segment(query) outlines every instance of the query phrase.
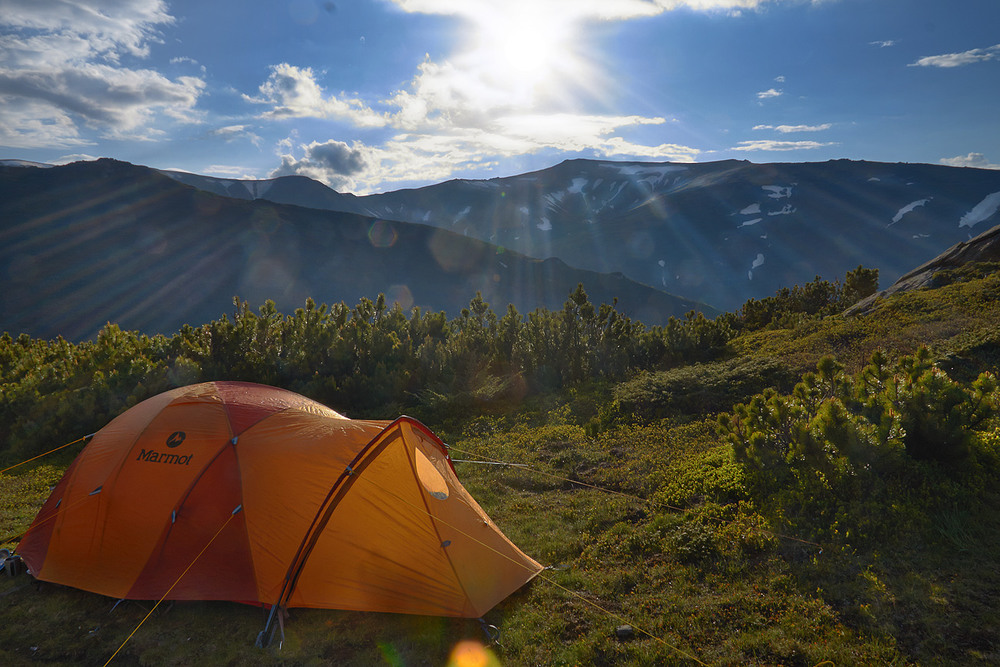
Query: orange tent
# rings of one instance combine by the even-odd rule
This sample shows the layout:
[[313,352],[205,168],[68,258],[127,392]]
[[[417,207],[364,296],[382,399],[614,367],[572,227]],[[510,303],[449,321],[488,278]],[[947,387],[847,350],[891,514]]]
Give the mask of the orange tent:
[[309,607],[477,618],[535,576],[542,568],[507,539],[460,484],[443,443],[418,421],[403,417],[392,422],[351,420],[301,395],[271,387],[239,382],[209,382],[171,390],[134,406],[96,433],[56,486],[17,550],[34,577],[117,598],[240,601],[282,607]]

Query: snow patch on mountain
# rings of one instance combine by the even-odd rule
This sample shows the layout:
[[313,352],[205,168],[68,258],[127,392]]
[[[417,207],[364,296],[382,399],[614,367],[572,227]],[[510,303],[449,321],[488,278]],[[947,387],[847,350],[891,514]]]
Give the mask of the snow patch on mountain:
[[501,184],[496,179],[484,180],[474,180],[460,179],[460,182],[473,188],[480,189],[495,189],[499,188]]
[[542,231],[549,231],[552,229],[552,225],[550,221],[547,217],[542,217],[540,222],[537,226],[538,229]]
[[792,186],[765,185],[760,187],[765,191],[769,192],[768,197],[776,199],[790,198],[792,193]]
[[570,194],[582,194],[584,186],[588,183],[588,179],[584,178],[573,178],[571,185],[567,188],[566,192]]
[[756,218],[754,219],[745,221],[737,228],[741,228],[751,226],[761,222],[762,218]]
[[975,225],[992,217],[1000,207],[1000,192],[996,192],[987,196],[970,211],[963,216],[959,223],[959,227],[967,226],[971,228]]
[[557,191],[548,193],[544,196],[545,201],[552,207],[559,205],[565,197],[568,192],[564,190]]
[[761,207],[759,203],[755,203],[750,205],[739,211],[739,214],[744,215],[751,215],[760,214],[761,210]]
[[786,204],[783,208],[777,211],[772,211],[768,212],[768,216],[787,215],[794,213],[797,210],[790,204]]
[[765,257],[762,253],[758,253],[752,263],[750,270],[747,271],[749,281],[753,279],[753,270],[758,268],[763,265],[765,261]]
[[617,198],[621,193],[624,189],[628,183],[624,181],[624,183],[617,183],[617,190],[605,201],[609,204]]
[[918,207],[926,205],[930,200],[930,198],[927,198],[915,201],[899,209],[899,210],[893,218],[889,226],[898,222],[908,213]]
[[472,206],[467,206],[459,212],[453,220],[452,225],[454,225],[463,220],[471,211]]
[[617,167],[618,174],[627,178],[634,183],[641,183],[646,186],[652,191],[662,188],[674,175],[688,171],[687,167],[676,165],[668,164],[664,165],[622,165]]

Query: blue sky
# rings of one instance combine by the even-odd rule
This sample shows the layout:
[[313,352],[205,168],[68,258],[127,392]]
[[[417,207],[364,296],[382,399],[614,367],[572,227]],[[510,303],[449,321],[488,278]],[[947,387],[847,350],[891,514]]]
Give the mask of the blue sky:
[[423,185],[453,178],[489,178],[539,169],[573,157],[625,160],[697,162],[734,158],[758,162],[819,161],[840,158],[1000,168],[1000,2],[993,0],[352,0],[0,0],[0,157],[57,163],[100,156],[218,176],[262,178],[299,172],[343,191],[369,193]]

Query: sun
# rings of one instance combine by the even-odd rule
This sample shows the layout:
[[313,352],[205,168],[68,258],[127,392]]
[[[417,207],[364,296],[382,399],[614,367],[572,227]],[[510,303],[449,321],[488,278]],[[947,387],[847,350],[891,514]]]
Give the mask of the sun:
[[507,91],[515,98],[534,95],[541,86],[555,83],[559,78],[574,75],[580,67],[578,59],[574,54],[573,40],[578,28],[577,22],[555,5],[542,1],[508,0],[489,4],[472,16],[473,24],[466,50],[466,56],[487,80]]
[[508,70],[516,76],[544,76],[556,67],[559,52],[563,46],[565,26],[561,26],[541,9],[523,9],[515,13],[502,14],[490,25],[483,25],[480,48],[497,70]]

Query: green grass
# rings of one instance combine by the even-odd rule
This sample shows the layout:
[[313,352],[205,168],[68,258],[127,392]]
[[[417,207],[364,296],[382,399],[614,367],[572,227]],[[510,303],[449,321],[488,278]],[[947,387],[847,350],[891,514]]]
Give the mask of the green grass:
[[16,470],[0,474],[0,548],[13,549],[50,493],[50,487],[55,485],[61,477],[63,470],[49,465],[43,465],[18,474]]

